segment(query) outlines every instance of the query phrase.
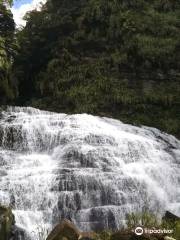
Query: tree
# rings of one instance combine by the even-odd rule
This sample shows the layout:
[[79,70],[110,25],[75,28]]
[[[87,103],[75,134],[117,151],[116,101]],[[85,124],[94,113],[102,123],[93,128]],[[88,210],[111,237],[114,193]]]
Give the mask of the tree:
[[26,103],[39,107],[56,111],[75,112],[85,112],[115,117],[130,123],[143,124],[154,126],[174,134],[180,133],[180,78],[180,57],[179,53],[180,46],[179,42],[180,36],[179,25],[180,5],[179,1],[165,0],[148,1],[142,0],[115,0],[111,1],[103,0],[48,0],[41,11],[33,11],[26,16],[27,22],[25,28],[19,31],[17,35],[19,47],[14,64],[14,74],[19,82],[20,104]]
[[0,103],[5,103],[9,100],[13,99],[13,95],[14,96],[12,83],[10,77],[10,72],[12,61],[13,54],[14,50],[14,37],[15,25],[14,23],[12,14],[7,5],[8,4],[12,4],[12,2],[10,1],[1,1],[0,4]]

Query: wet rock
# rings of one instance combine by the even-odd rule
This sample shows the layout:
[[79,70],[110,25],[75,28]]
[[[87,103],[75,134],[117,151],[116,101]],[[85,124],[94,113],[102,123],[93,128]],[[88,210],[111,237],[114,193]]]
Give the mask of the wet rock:
[[25,230],[20,228],[16,226],[13,226],[11,232],[10,238],[7,240],[26,240],[24,239],[29,240],[31,240],[30,236],[28,236],[28,235],[25,231]]
[[115,139],[112,137],[105,135],[100,135],[90,134],[88,135],[84,138],[85,142],[89,144],[93,145],[97,146],[96,145],[100,146],[101,145],[106,145],[115,146],[119,145],[117,144]]
[[64,220],[54,228],[47,238],[47,240],[65,240],[63,239],[72,240],[78,240],[79,236],[80,236],[80,232],[79,231],[76,227],[71,221],[67,220]]
[[3,117],[3,114],[1,108],[0,109],[0,119],[4,118]]
[[6,176],[7,174],[5,170],[0,170],[0,177]]
[[13,122],[15,120],[16,116],[12,115],[8,117],[6,121],[9,123]]
[[10,208],[2,206],[0,206],[0,240],[6,240],[10,239],[12,232],[13,227],[15,223],[14,216]]
[[104,209],[100,207],[95,207],[97,208],[92,208],[90,212],[90,217],[89,217],[91,225],[91,229],[96,232],[97,231],[101,231],[105,230],[105,225],[107,229],[109,229],[113,230],[117,229],[115,218],[114,214],[113,213],[110,209],[105,211],[104,210]]

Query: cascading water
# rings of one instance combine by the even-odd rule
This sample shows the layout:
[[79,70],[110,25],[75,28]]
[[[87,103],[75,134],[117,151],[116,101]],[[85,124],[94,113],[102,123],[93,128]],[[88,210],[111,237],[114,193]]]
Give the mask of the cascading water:
[[144,208],[162,215],[166,209],[180,216],[180,142],[175,137],[162,133],[156,129],[145,127],[137,127],[125,124],[116,120],[91,116],[86,114],[73,115],[57,114],[30,108],[9,107],[6,111],[1,112],[0,122],[0,204],[10,205],[13,209],[17,225],[26,231],[32,240],[36,239],[41,240],[39,232],[50,230],[60,219],[67,218],[71,220],[82,230],[91,230],[107,228],[118,229],[123,223],[126,213],[140,211]]

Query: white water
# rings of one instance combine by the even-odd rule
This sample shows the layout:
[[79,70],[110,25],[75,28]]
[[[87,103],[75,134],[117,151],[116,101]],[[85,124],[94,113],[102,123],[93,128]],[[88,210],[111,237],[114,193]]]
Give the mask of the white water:
[[162,133],[156,129],[146,127],[138,128],[112,119],[96,117],[84,114],[80,115],[72,115],[58,114],[41,111],[31,108],[19,108],[15,107],[3,112],[0,121],[0,203],[12,206],[18,226],[26,230],[33,240],[40,239],[39,232],[45,233],[63,218],[68,218],[75,222],[80,229],[85,230],[107,228],[119,228],[123,223],[126,212],[141,211],[145,208],[161,215],[168,210],[180,216],[180,142],[175,137]]

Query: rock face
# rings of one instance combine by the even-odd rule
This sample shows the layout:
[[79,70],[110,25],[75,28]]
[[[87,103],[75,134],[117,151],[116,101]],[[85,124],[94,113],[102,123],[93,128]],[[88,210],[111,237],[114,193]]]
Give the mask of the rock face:
[[78,240],[80,235],[80,233],[78,229],[77,229],[73,223],[68,220],[65,220],[61,222],[61,223],[56,226],[47,238],[47,240]]
[[0,206],[0,240],[8,240],[11,236],[12,231],[15,221],[14,222],[14,217],[10,208],[5,208],[7,207]]
[[47,238],[47,240],[95,240],[96,238],[96,234],[93,232],[80,232],[72,222],[68,220],[64,220],[54,228]]
[[164,214],[163,220],[168,221],[177,222],[175,221],[180,221],[180,217],[179,217],[168,211],[166,211],[165,216]]
[[77,239],[82,240],[93,240],[97,239],[97,235],[93,232],[81,232],[79,238]]
[[24,229],[19,228],[16,226],[12,226],[11,235],[10,233],[10,238],[7,240],[30,240],[30,236],[28,236]]

